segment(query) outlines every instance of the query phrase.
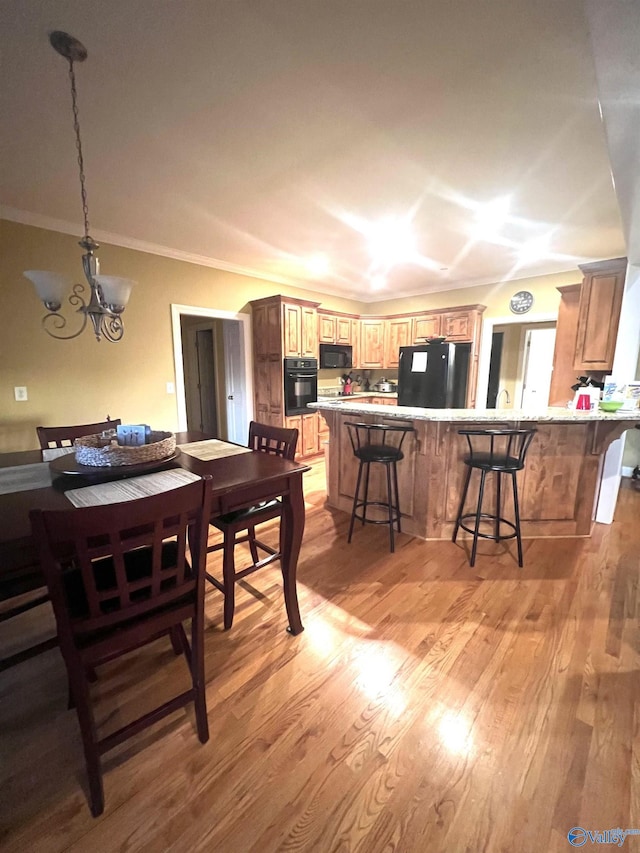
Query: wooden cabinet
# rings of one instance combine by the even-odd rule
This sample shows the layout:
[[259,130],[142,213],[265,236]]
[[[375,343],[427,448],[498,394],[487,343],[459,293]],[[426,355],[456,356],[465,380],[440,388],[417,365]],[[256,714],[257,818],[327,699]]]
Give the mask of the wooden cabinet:
[[360,320],[360,338],[359,367],[364,369],[377,368],[383,368],[385,356],[385,320],[380,318],[369,319],[368,317]]
[[282,357],[294,357],[313,358],[318,356],[318,337],[317,312],[315,307],[309,305],[284,302],[282,306],[283,340]]
[[[254,366],[254,417],[258,422],[280,427],[290,420],[284,417],[284,388],[283,361],[285,357],[314,358],[318,353],[318,334],[317,303],[274,296],[252,302],[252,315]],[[302,415],[298,428],[301,436],[298,447],[298,455],[312,455],[317,453],[317,414]]]
[[318,315],[319,341],[321,343],[325,343],[332,344],[336,342],[336,316],[326,314],[319,312]]
[[342,344],[353,345],[354,333],[354,329],[357,325],[357,320],[349,317],[336,316],[335,333],[335,340],[336,344]]
[[411,345],[412,341],[412,317],[398,317],[387,320],[387,334],[385,335],[386,347],[386,354],[384,367],[389,368],[398,367],[399,363],[399,347]]
[[427,337],[438,337],[441,333],[441,314],[424,314],[413,317],[412,334],[413,344],[424,344]]
[[627,264],[627,258],[619,258],[579,266],[584,276],[580,293],[580,298],[574,368],[582,371],[605,372],[612,370]]
[[474,310],[470,310],[448,311],[442,314],[441,321],[441,329],[440,334],[446,337],[447,341],[454,342],[469,342],[473,340],[474,336]]
[[320,343],[354,345],[354,340],[358,322],[358,318],[348,315],[344,315],[333,312],[318,312],[318,335]]
[[397,398],[393,397],[383,396],[378,397],[373,397],[367,401],[377,405],[384,405],[393,406],[397,405]]
[[561,299],[558,311],[552,373],[549,395],[549,407],[565,406],[572,397],[571,387],[576,381],[576,371],[574,367],[574,359],[576,346],[581,283],[556,288],[561,293]]
[[311,413],[303,415],[298,415],[285,418],[285,427],[298,429],[299,433],[296,454],[296,456],[303,457],[316,455],[319,451],[318,444],[318,415],[315,411]]

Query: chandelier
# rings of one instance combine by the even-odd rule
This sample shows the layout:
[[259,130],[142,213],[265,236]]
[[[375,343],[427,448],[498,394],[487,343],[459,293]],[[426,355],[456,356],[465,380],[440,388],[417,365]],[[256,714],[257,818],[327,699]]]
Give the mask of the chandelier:
[[50,42],[54,49],[68,61],[74,126],[84,222],[84,236],[78,243],[85,251],[82,257],[83,270],[90,290],[83,284],[74,284],[68,300],[70,304],[82,318],[80,328],[73,333],[65,333],[67,320],[59,311],[71,281],[65,276],[54,272],[38,270],[25,271],[24,275],[34,284],[37,293],[48,312],[42,319],[43,328],[51,336],[58,339],[68,340],[81,335],[90,319],[97,341],[103,337],[110,342],[117,342],[123,337],[124,328],[121,316],[128,301],[133,281],[115,276],[100,275],[99,259],[94,255],[99,246],[89,234],[89,217],[81,136],[79,124],[74,62],[83,62],[87,57],[87,51],[83,44],[65,32],[55,31],[50,34]]

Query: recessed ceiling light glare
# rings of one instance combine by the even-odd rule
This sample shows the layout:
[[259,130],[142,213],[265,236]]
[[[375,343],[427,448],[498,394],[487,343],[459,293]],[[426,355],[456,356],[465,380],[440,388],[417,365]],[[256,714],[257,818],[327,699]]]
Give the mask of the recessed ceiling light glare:
[[415,238],[411,230],[409,222],[399,219],[387,219],[371,225],[368,231],[368,244],[374,266],[389,268],[395,264],[412,261],[417,256]]
[[386,277],[381,274],[376,274],[371,277],[370,282],[371,290],[375,291],[383,289],[387,285]]
[[548,257],[550,253],[550,235],[547,234],[530,240],[521,246],[518,251],[518,259],[520,264],[529,263]]
[[319,276],[326,275],[330,269],[330,263],[328,258],[325,254],[317,253],[308,258],[305,263],[305,266],[308,272],[313,276]]
[[496,236],[499,235],[507,219],[511,204],[511,196],[503,196],[497,198],[486,204],[478,208],[476,212],[476,223],[473,229],[473,234],[476,239],[483,239],[490,240]]

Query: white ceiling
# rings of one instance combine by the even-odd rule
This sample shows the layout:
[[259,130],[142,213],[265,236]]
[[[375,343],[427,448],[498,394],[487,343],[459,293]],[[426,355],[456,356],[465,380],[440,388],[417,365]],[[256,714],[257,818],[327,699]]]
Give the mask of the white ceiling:
[[[81,213],[66,64],[48,44],[48,32],[60,28],[80,39],[90,52],[87,62],[76,66],[93,237],[128,245],[141,245],[214,265],[368,301],[571,269],[583,261],[624,255],[626,250],[598,104],[593,56],[582,0],[222,0],[4,0],[0,6],[1,99],[0,196],[5,216],[81,233]],[[384,289],[371,291],[371,256],[359,225],[391,216],[411,218],[419,252],[417,260],[390,268]],[[511,195],[510,214],[496,242],[472,238],[479,205]],[[551,256],[520,266],[517,252],[525,242],[551,233]],[[316,253],[327,254],[332,271],[318,279],[306,271],[305,260]]]

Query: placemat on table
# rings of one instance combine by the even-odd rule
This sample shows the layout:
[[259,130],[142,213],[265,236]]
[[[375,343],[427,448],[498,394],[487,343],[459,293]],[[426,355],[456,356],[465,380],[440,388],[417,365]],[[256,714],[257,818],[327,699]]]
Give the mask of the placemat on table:
[[177,445],[182,452],[204,461],[245,453],[252,452],[250,448],[236,445],[221,440],[213,439],[206,440]]
[[65,495],[75,507],[82,507],[104,505],[134,500],[174,489],[200,479],[198,475],[183,469],[173,469],[146,475],[79,488],[66,491]]
[[51,486],[52,481],[50,469],[47,462],[39,462],[26,465],[0,468],[0,494],[6,494],[43,488]]

